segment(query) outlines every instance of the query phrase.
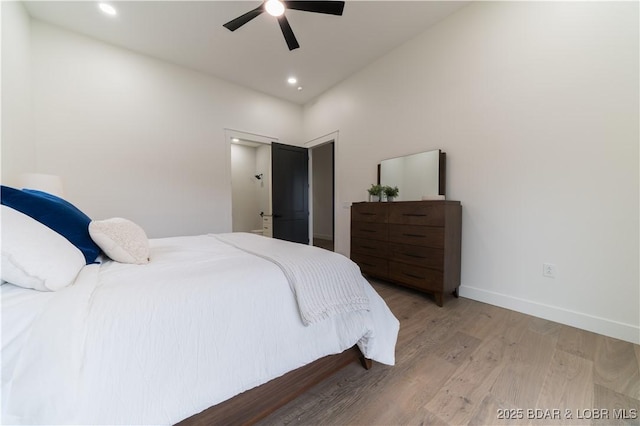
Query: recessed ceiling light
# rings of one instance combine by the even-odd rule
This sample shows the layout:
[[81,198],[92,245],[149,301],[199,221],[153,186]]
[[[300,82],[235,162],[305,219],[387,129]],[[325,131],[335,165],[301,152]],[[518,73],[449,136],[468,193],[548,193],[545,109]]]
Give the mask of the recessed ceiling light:
[[117,14],[116,9],[112,6],[108,4],[104,3],[99,3],[99,5],[98,5],[101,11],[109,15],[114,16]]
[[297,89],[299,91],[303,90],[303,87],[302,86],[298,86]]
[[297,79],[294,77],[289,77],[287,81],[288,81],[289,84],[293,85],[297,83]]
[[275,17],[281,16],[284,12],[285,8],[282,2],[278,0],[268,0],[265,4],[266,11],[271,15]]

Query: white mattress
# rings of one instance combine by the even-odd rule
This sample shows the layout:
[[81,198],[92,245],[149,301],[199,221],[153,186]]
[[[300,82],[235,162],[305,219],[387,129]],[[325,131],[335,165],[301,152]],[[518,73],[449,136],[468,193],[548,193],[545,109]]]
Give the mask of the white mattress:
[[384,302],[363,278],[371,310],[340,314],[308,326],[303,325],[293,293],[281,270],[274,263],[228,245],[210,236],[151,239],[151,262],[146,265],[128,265],[110,261],[85,267],[73,285],[56,293],[44,293],[2,284],[2,422],[16,424],[172,424],[242,392],[324,356],[341,352],[357,343],[367,357],[386,364],[393,364],[398,322]]

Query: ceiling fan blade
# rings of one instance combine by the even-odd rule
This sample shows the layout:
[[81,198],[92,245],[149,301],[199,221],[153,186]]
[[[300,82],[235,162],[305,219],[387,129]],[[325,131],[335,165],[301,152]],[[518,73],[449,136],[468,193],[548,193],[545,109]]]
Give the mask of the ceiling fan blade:
[[258,16],[264,12],[264,4],[261,5],[254,9],[222,25],[231,31],[234,31]]
[[288,47],[290,51],[300,47],[295,36],[291,27],[285,15],[282,15],[277,18],[284,37],[287,43]]
[[303,11],[336,15],[342,15],[345,3],[344,1],[283,1],[287,9],[291,9]]

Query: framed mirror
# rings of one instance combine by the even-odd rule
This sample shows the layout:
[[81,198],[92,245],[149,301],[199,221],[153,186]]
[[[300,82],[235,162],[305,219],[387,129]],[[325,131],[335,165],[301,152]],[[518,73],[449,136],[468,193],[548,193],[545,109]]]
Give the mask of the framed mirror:
[[446,153],[439,149],[405,156],[382,160],[378,167],[378,183],[384,186],[399,187],[399,194],[394,200],[399,201],[413,201],[425,199],[432,199],[446,195]]

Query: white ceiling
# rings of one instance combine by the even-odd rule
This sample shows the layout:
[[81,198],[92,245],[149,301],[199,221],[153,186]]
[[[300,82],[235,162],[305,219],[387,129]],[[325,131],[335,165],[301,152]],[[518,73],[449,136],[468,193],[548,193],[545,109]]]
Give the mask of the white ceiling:
[[[300,104],[306,103],[352,74],[423,31],[467,3],[460,1],[347,1],[342,17],[291,10],[287,10],[286,15],[301,47],[293,51],[288,50],[276,19],[264,13],[233,33],[221,25],[260,5],[260,1],[178,1],[111,1],[118,11],[117,17],[110,17],[100,12],[95,1],[25,1],[25,7],[32,17],[109,43],[206,73],[262,92]],[[299,91],[285,81],[291,75],[295,75],[303,89]]]

